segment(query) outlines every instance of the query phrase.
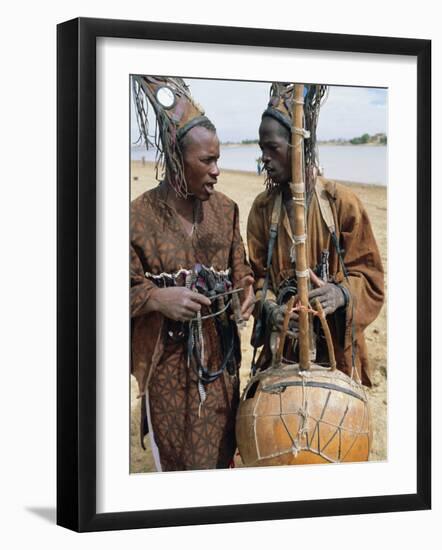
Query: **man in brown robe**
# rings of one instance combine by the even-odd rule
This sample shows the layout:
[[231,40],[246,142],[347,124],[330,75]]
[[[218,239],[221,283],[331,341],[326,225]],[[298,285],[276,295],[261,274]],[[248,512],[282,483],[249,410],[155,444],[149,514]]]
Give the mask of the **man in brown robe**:
[[[306,179],[307,255],[311,276],[311,289],[309,299],[318,298],[325,312],[332,336],[337,367],[366,385],[371,386],[371,374],[363,330],[378,316],[384,299],[384,274],[380,256],[368,216],[361,202],[351,190],[344,186],[317,176],[314,167],[309,166]],[[248,221],[247,232],[249,258],[254,272],[256,299],[260,302],[265,284],[271,220],[278,194],[282,199],[275,241],[268,278],[268,288],[264,301],[257,309],[257,316],[262,322],[264,336],[258,344],[265,343],[257,362],[257,368],[266,368],[271,362],[271,333],[281,329],[286,307],[277,300],[295,279],[296,266],[289,256],[294,244],[292,224],[293,201],[289,185],[291,181],[291,160],[290,133],[292,129],[291,109],[285,85],[274,83],[269,106],[263,115],[259,131],[262,160],[268,176],[268,190],[257,196],[252,206]],[[316,362],[325,362],[327,358],[325,339],[318,335]],[[291,313],[292,332],[296,334],[297,314]],[[326,276],[316,276],[326,261]],[[324,209],[333,217],[326,224]],[[324,208],[324,200],[329,204],[328,208]]]
[[[164,144],[176,130],[178,138],[169,154],[177,154],[173,161],[182,162],[182,179],[166,157],[166,175],[160,185],[137,198],[131,203],[131,305],[132,327],[132,372],[137,379],[141,395],[146,395],[146,409],[152,448],[158,470],[175,470],[225,468],[231,464],[236,447],[234,426],[239,397],[239,381],[240,351],[238,334],[230,319],[225,317],[222,323],[211,317],[213,300],[190,286],[189,280],[200,279],[203,273],[234,288],[243,288],[241,313],[245,320],[250,314],[254,303],[251,269],[246,260],[243,243],[240,235],[238,206],[215,188],[218,176],[219,143],[214,125],[201,113],[194,110],[179,120],[180,113],[189,112],[189,98],[178,88],[168,85],[174,92],[177,105],[172,122],[176,126],[166,135],[161,135]],[[194,342],[189,332],[199,322],[201,342]],[[162,82],[144,80],[156,94]],[[200,345],[198,358],[191,351],[196,344]],[[227,331],[227,340],[222,341],[221,327]],[[172,279],[174,284],[166,285]]]

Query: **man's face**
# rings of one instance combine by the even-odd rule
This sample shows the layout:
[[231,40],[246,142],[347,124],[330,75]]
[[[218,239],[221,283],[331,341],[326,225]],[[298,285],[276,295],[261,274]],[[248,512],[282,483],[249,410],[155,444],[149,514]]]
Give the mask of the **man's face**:
[[190,130],[186,137],[186,141],[183,154],[184,172],[189,193],[202,201],[207,201],[214,192],[214,186],[220,173],[217,163],[220,155],[219,141],[216,134],[205,128],[200,126],[196,126]]
[[262,153],[262,161],[267,172],[273,182],[280,184],[289,182],[291,179],[291,159],[289,143],[289,136],[288,132],[278,121],[271,117],[265,116],[262,120],[259,130],[259,143]]

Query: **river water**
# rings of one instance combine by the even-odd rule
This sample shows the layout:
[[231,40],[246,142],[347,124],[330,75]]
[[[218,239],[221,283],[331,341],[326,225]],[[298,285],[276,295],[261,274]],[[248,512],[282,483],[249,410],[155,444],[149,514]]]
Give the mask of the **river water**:
[[[319,160],[326,178],[370,184],[387,185],[387,146],[343,145],[339,146],[325,145],[319,147]],[[257,160],[260,156],[260,150],[258,146],[221,146],[221,154],[219,162],[220,168],[253,172],[257,172]],[[155,153],[152,149],[148,151],[144,148],[132,148],[132,160],[139,160],[143,157],[147,160],[155,160]]]

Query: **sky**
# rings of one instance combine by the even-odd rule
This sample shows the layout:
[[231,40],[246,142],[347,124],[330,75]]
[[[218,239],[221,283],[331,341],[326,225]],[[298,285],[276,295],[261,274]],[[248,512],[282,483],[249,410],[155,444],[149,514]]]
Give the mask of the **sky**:
[[[206,114],[216,126],[220,142],[238,142],[245,139],[257,139],[261,115],[268,103],[270,84],[261,82],[231,81],[195,79],[185,79],[195,100],[205,109]],[[387,134],[387,101],[388,93],[387,89],[338,86],[330,86],[328,98],[321,108],[317,132],[318,140],[349,139],[367,133],[371,135],[382,132]],[[131,134],[133,144],[139,136],[132,103],[132,121]]]

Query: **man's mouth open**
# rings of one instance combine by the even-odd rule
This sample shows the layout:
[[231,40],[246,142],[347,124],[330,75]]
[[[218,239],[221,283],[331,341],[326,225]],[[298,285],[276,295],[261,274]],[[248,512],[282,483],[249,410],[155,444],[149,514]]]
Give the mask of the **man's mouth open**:
[[215,192],[214,185],[213,183],[211,184],[209,183],[204,185],[204,188],[207,193],[207,194],[211,195]]

